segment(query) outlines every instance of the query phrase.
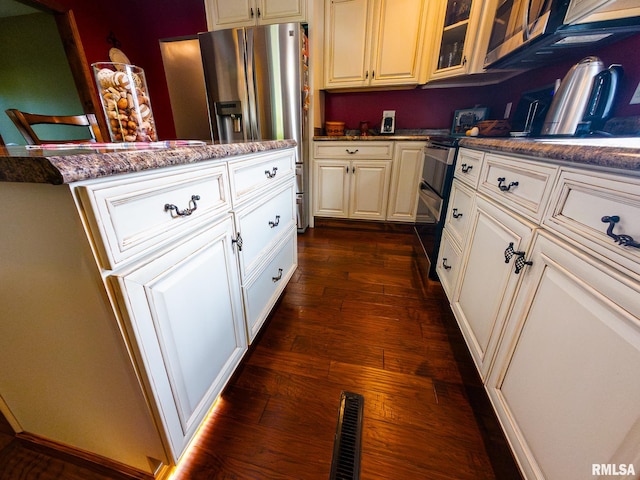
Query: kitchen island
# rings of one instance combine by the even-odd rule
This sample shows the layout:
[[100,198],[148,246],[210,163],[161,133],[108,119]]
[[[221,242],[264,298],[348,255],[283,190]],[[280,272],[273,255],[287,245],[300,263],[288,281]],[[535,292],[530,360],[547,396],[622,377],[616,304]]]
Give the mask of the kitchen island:
[[20,438],[77,455],[135,478],[164,478],[176,465],[292,275],[297,265],[295,206],[295,141],[271,141],[228,145],[190,144],[171,142],[130,146],[86,145],[43,150],[9,147],[0,151],[0,202],[0,265],[0,305],[0,409]]

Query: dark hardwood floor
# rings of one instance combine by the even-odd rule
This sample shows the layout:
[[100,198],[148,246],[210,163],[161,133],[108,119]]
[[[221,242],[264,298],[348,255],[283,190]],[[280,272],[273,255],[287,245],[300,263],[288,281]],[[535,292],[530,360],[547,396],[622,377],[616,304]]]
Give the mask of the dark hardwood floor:
[[[520,478],[483,391],[439,283],[421,280],[414,231],[402,226],[383,227],[365,223],[325,222],[298,237],[299,267],[270,318],[237,371],[174,476],[174,480],[223,479],[320,479],[329,479],[340,397],[342,390],[364,395],[364,408],[361,479],[508,480]],[[84,464],[76,466],[68,459],[37,460],[51,463],[55,471],[38,470],[36,475],[30,475],[28,465],[13,466],[10,474],[3,473],[4,466],[26,448],[7,438],[8,431],[0,425],[0,480],[53,479],[106,479],[104,472],[88,473]],[[28,455],[22,454],[20,461],[29,464]]]

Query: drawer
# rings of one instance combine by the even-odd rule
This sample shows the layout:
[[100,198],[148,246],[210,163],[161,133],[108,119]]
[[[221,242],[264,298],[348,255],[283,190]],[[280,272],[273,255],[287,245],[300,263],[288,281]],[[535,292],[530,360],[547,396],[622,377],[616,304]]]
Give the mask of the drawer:
[[345,141],[341,142],[314,142],[314,158],[345,159],[356,159],[361,158],[374,159],[391,159],[393,156],[393,142],[368,141],[364,142],[350,141]]
[[457,245],[462,246],[465,237],[468,229],[475,193],[458,180],[454,179],[452,186],[450,199],[446,219],[446,227]]
[[270,261],[252,281],[243,287],[247,324],[248,342],[252,342],[295,270],[297,265],[297,238],[296,231],[290,229],[284,240],[274,251]]
[[228,161],[232,203],[236,206],[266,188],[270,188],[283,179],[295,175],[295,150],[290,149],[266,153],[256,158],[232,160]]
[[478,185],[478,181],[482,167],[483,159],[485,154],[483,152],[461,148],[458,153],[454,174],[455,177],[475,189]]
[[[89,182],[78,186],[77,191],[87,217],[101,262],[105,269],[112,269],[121,263],[143,254],[192,230],[214,216],[230,211],[231,206],[228,194],[229,189],[226,164],[205,167],[180,167],[163,169],[162,173],[155,173],[143,176],[136,174],[135,179],[128,175],[114,180]],[[173,205],[173,210],[165,208]]]
[[495,201],[537,223],[541,221],[548,202],[558,168],[552,165],[546,165],[529,161],[490,154],[485,154],[478,189]]
[[640,179],[622,176],[569,170],[562,171],[551,198],[551,203],[543,222],[545,226],[561,235],[571,242],[580,244],[595,252],[597,257],[617,267],[623,267],[637,279],[640,275],[640,248],[629,245],[622,245],[606,233],[611,222],[603,222],[603,217],[618,217],[619,221],[613,224],[612,235],[626,235],[632,238],[635,243],[640,243]]
[[237,229],[242,239],[242,250],[239,256],[242,279],[244,280],[254,272],[269,254],[274,246],[291,227],[297,225],[295,211],[295,185],[293,179],[268,195],[261,196],[259,200],[251,203],[236,212]]
[[448,232],[446,228],[443,232],[438,258],[438,263],[436,266],[436,271],[446,295],[450,302],[452,302],[455,289],[460,268],[461,250],[455,244]]

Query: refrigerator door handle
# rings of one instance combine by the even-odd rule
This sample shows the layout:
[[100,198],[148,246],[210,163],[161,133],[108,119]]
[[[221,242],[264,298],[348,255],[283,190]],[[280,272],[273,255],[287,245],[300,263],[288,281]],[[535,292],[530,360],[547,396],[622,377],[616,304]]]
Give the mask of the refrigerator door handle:
[[254,39],[255,31],[251,28],[245,29],[246,34],[245,38],[246,46],[246,75],[248,102],[249,114],[249,126],[248,139],[253,141],[261,140],[259,133],[258,122],[258,117],[256,92],[255,69],[255,58]]

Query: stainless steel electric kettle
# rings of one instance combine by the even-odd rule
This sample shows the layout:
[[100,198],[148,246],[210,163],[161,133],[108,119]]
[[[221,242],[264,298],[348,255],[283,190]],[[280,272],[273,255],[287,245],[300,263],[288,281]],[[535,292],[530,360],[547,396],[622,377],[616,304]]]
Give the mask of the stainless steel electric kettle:
[[621,65],[613,65],[606,69],[599,57],[591,56],[583,59],[571,68],[562,81],[554,96],[541,130],[541,135],[564,135],[571,136],[590,133],[601,128],[605,121],[611,113],[618,84],[623,72]]

